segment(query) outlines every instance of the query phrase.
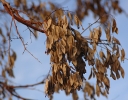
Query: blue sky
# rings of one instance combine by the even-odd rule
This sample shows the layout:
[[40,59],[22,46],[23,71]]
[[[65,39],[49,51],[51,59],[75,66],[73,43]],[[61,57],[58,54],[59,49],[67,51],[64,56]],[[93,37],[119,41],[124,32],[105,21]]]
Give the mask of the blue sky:
[[[24,49],[22,45],[20,40],[13,40],[12,43],[12,47],[17,53],[17,61],[16,61],[14,69],[15,79],[11,79],[13,80],[15,85],[22,85],[35,83],[41,81],[47,74],[50,68],[50,65],[49,56],[45,54],[45,42],[46,38],[45,34],[39,33],[38,36],[38,40],[34,40],[36,39],[32,38],[32,44],[31,42],[29,33],[30,33],[25,26],[19,23],[18,24],[18,29],[22,36],[25,37],[25,41],[28,42],[28,46],[27,47],[30,52],[42,62],[42,64],[40,63],[36,60],[28,53],[26,51],[23,55],[22,53]],[[122,65],[125,71],[125,77],[124,79],[120,78],[119,80],[114,81],[114,80],[110,78],[111,87],[110,88],[110,94],[108,95],[108,99],[105,99],[107,98],[100,96],[102,97],[97,98],[97,100],[128,100],[128,69],[127,64],[128,66],[128,61],[126,60]],[[128,34],[127,36],[128,28],[128,18],[123,14],[119,15],[113,15],[115,18],[117,22],[117,25],[119,29],[119,34],[117,35],[115,35],[119,40],[121,42],[122,46],[125,50],[126,54],[126,58],[128,58],[127,54],[128,48]],[[33,90],[34,88],[29,89],[31,90],[24,90],[22,89],[17,91],[24,97],[33,98],[39,100],[48,100],[47,96],[45,99],[44,88],[44,86],[42,85],[35,88],[39,89],[37,90]],[[55,93],[54,98],[54,100],[71,100],[71,96],[67,96],[63,93],[65,92],[61,92],[58,94]],[[85,29],[88,25],[88,23],[92,23],[97,19],[93,19],[93,18],[91,15],[84,20],[83,23],[83,25]],[[72,1],[74,0],[72,0],[70,1],[63,6],[68,7],[69,10],[73,10],[75,8],[75,2]],[[126,0],[123,2],[121,2],[121,6],[126,10],[128,9],[127,5],[128,3],[128,1]],[[84,100],[82,92],[79,92],[79,100]],[[89,32],[90,31],[87,31],[82,35],[87,36],[88,36]],[[94,80],[91,80],[92,84],[95,84]],[[58,0],[55,0],[55,2],[58,2]],[[17,100],[15,97],[14,100]],[[70,5],[74,5],[74,6],[70,6]]]

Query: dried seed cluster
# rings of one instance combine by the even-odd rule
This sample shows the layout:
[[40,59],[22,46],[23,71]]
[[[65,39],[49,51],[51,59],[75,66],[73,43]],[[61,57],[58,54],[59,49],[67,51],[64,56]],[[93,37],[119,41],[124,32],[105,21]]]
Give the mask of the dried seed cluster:
[[[83,89],[84,93],[93,98],[96,93],[98,97],[101,94],[105,96],[109,93],[110,84],[109,79],[107,76],[107,69],[110,69],[111,73],[111,75],[110,75],[114,80],[120,78],[120,76],[119,72],[121,72],[122,77],[124,77],[124,71],[122,67],[121,66],[119,58],[121,58],[121,61],[124,61],[125,58],[125,54],[124,49],[120,50],[119,48],[120,42],[113,36],[112,38],[110,33],[111,29],[110,25],[105,29],[106,37],[106,41],[101,40],[102,32],[101,27],[93,29],[90,33],[89,39],[84,38],[78,31],[70,27],[70,25],[68,19],[70,19],[72,25],[74,19],[74,21],[79,29],[79,25],[83,26],[82,25],[76,14],[73,19],[70,13],[66,14],[68,15],[63,15],[62,18],[59,17],[56,22],[57,23],[53,22],[52,18],[51,18],[44,24],[43,28],[46,30],[47,34],[46,46],[47,52],[50,56],[50,60],[52,68],[52,73],[46,81],[45,88],[45,92],[48,96],[52,96],[53,92],[58,92],[59,90],[63,90],[65,91],[67,95],[71,93],[77,93],[76,90],[78,90]],[[96,88],[88,83],[86,81],[84,86],[84,75],[86,72],[86,62],[88,62],[88,65],[92,66],[90,75],[88,79],[91,79],[92,76],[97,78],[96,79]],[[118,32],[115,20],[113,20],[112,27],[112,32]],[[101,49],[98,54],[97,50],[97,46],[100,46],[98,45],[102,45],[106,48],[106,53],[104,53],[102,49]],[[95,57],[95,54],[99,55],[97,56],[99,57]],[[111,45],[111,50],[110,48]]]

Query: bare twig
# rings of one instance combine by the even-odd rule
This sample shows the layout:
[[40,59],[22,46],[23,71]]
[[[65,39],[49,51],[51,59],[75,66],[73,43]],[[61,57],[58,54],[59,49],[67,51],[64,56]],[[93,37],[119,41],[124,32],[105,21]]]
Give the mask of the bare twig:
[[98,18],[95,22],[91,24],[85,29],[83,31],[81,34],[83,34],[86,30],[99,21],[100,18]]
[[39,61],[39,59],[34,56],[31,52],[26,49],[27,52],[39,62],[41,63],[42,65],[41,61]]
[[44,84],[45,83],[45,79],[37,83],[29,85],[27,85],[15,86],[13,87],[17,89],[18,88],[24,88],[36,86],[42,84]]

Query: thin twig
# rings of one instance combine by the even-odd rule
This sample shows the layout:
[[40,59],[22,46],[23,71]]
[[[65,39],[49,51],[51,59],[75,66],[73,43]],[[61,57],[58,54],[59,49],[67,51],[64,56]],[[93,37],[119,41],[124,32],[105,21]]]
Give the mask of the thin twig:
[[34,56],[31,52],[26,49],[27,52],[39,62],[41,63],[42,65],[41,61],[39,61],[39,59]]
[[28,28],[30,32],[30,38],[32,44],[31,32],[32,33],[34,34],[32,30],[28,27]]
[[8,58],[9,56],[8,61],[8,68],[10,65],[10,54],[11,42],[11,31],[13,19],[11,21],[10,31],[9,29],[8,36],[8,40],[9,38],[8,43]]
[[18,86],[14,86],[14,88],[24,88],[36,86],[42,84],[46,83],[45,82],[45,78],[43,81],[33,84],[29,85],[24,85]]
[[[110,44],[106,43],[99,42],[96,44],[103,44],[108,45]],[[96,43],[94,42],[86,41],[91,44],[92,43]]]
[[81,34],[83,34],[86,30],[99,21],[100,18],[98,19],[93,23],[91,24],[85,29],[83,31]]

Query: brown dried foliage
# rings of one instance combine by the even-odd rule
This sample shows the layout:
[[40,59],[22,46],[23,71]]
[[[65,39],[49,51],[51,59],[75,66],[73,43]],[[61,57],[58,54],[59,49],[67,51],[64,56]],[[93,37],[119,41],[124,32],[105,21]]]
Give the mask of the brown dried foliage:
[[[112,2],[105,1],[103,6],[98,0],[88,1],[77,0],[77,9],[75,14],[67,10],[63,10],[62,8],[58,8],[56,5],[51,2],[49,2],[51,9],[47,11],[45,4],[41,3],[37,6],[33,3],[29,8],[26,0],[15,0],[15,7],[19,8],[26,12],[29,19],[27,20],[20,16],[20,12],[16,8],[12,8],[5,0],[1,0],[2,4],[3,4],[4,8],[7,12],[12,17],[12,21],[15,23],[15,20],[25,25],[29,28],[35,30],[33,33],[31,29],[29,29],[33,34],[36,38],[38,37],[36,31],[41,31],[39,32],[45,33],[47,37],[46,44],[46,54],[50,55],[51,71],[52,73],[47,75],[46,79],[36,84],[23,86],[12,86],[8,85],[4,79],[8,75],[14,77],[13,71],[13,67],[16,60],[16,54],[10,47],[11,36],[9,30],[7,36],[9,40],[8,44],[6,40],[7,40],[0,28],[0,37],[2,37],[2,41],[0,45],[0,64],[2,71],[1,78],[2,76],[4,80],[0,81],[0,90],[2,90],[1,94],[4,99],[6,90],[12,95],[17,97],[21,99],[26,99],[16,95],[15,89],[20,88],[25,88],[45,83],[45,94],[52,100],[54,92],[59,92],[59,90],[64,90],[67,95],[72,94],[73,100],[78,100],[77,90],[83,90],[84,95],[85,99],[88,97],[95,100],[95,95],[100,96],[100,94],[107,97],[107,94],[109,94],[110,82],[108,76],[107,69],[111,70],[110,76],[115,80],[120,78],[120,74],[124,78],[125,74],[120,62],[125,60],[125,52],[123,48],[121,48],[121,44],[119,40],[110,34],[114,33],[118,34],[118,30],[115,18],[108,19],[110,18],[109,12],[105,10],[104,6],[108,7],[112,4],[113,11],[118,11],[119,13],[123,12],[117,1],[110,1]],[[87,15],[89,9],[93,12],[95,16],[99,16],[98,20],[85,29],[83,28],[81,20]],[[86,38],[81,34],[84,32],[92,25],[99,21],[99,19],[102,25],[106,25],[106,27],[104,28],[106,36],[106,40],[101,39],[103,32],[101,27],[95,28],[92,30],[90,30],[90,34],[88,38]],[[86,66],[87,62],[91,67],[91,71],[88,80],[92,78],[96,78],[96,86],[91,85],[84,76],[86,73]],[[78,30],[80,28],[84,29],[82,33],[72,27],[73,24],[77,26]],[[23,44],[25,50],[27,50],[25,46],[22,38],[17,30],[17,34],[19,35],[19,38]],[[6,64],[4,66],[2,60],[4,62],[6,55],[8,59]],[[5,46],[9,44],[9,49],[7,53]],[[97,50],[98,47],[101,47],[100,51]],[[54,8],[56,11],[51,12]],[[82,12],[78,11],[83,8]],[[97,8],[93,7],[97,4]],[[15,25],[16,29],[17,28],[16,23]],[[106,50],[101,50],[104,48]],[[33,55],[29,52],[33,57]]]

